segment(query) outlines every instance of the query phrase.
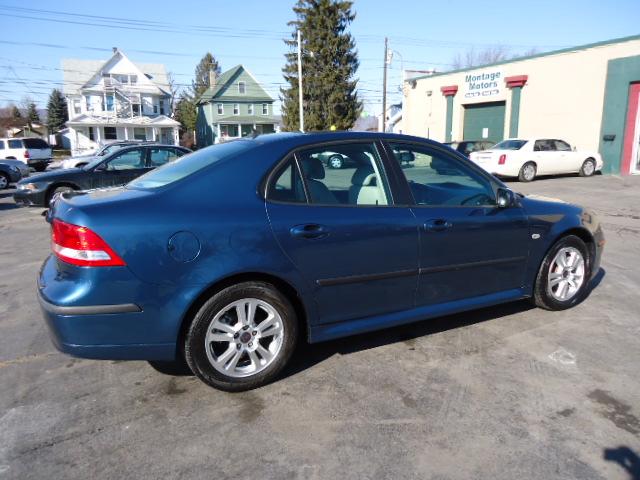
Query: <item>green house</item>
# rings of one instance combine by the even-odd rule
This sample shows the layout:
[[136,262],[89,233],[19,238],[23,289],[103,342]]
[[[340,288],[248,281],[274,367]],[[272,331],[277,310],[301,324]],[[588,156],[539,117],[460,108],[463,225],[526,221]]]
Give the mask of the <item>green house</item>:
[[204,146],[250,135],[254,133],[271,133],[276,131],[277,121],[273,114],[273,107],[274,99],[270,97],[253,76],[242,64],[222,73],[222,74],[211,82],[211,86],[205,91],[197,101],[197,125],[196,136],[198,146]]

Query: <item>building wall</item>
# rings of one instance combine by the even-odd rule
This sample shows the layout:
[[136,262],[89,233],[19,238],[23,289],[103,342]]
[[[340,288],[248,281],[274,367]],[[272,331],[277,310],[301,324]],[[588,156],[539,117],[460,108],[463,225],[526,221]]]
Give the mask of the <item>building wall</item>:
[[[452,140],[463,140],[464,104],[488,101],[506,101],[504,136],[508,138],[509,132],[512,91],[504,85],[504,77],[528,75],[527,83],[521,90],[518,137],[549,136],[562,138],[581,149],[599,150],[608,63],[613,59],[638,55],[640,51],[640,38],[635,37],[618,43],[601,44],[584,49],[565,50],[552,54],[535,56],[501,64],[423,78],[405,83],[404,98],[403,129],[405,133],[432,138],[438,141],[444,141],[446,136],[445,128],[447,100],[441,91],[441,87],[458,85],[459,89],[453,99]],[[498,95],[477,99],[465,99],[462,89],[467,75],[490,71],[501,71],[501,87]]]

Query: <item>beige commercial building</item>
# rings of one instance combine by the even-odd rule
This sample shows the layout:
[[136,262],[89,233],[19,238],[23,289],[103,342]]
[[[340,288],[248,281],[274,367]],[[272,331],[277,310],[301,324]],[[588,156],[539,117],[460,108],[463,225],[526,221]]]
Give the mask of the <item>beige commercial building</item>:
[[640,173],[640,35],[530,56],[480,67],[418,77],[407,80],[404,86],[403,119],[403,133],[426,137],[442,142],[486,139],[497,142],[505,138],[521,137],[562,138],[578,148],[599,151],[603,156],[605,173]]

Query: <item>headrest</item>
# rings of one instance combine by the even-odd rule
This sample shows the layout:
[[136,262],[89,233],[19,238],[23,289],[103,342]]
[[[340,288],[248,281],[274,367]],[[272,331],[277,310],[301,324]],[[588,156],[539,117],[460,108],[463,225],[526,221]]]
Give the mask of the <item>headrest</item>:
[[372,175],[375,179],[375,173],[373,167],[369,164],[363,165],[357,168],[352,177],[351,182],[354,185],[364,186],[365,185],[369,186],[371,181]]
[[308,178],[311,179],[321,180],[325,178],[325,170],[323,166],[321,161],[317,158],[306,155],[303,155],[301,161],[302,170]]

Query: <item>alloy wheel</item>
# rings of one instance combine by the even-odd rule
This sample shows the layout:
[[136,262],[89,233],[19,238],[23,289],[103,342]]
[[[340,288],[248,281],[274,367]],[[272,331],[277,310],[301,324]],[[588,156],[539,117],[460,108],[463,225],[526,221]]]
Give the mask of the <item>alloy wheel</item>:
[[592,161],[588,160],[587,162],[586,160],[583,166],[583,172],[585,176],[590,176],[594,173],[595,167],[594,163]]
[[529,164],[524,167],[523,171],[523,175],[525,179],[529,181],[533,179],[535,175],[535,168],[533,165]]
[[208,360],[215,369],[221,373],[230,377],[237,378],[252,376],[262,371],[275,361],[282,348],[284,336],[284,324],[279,313],[271,304],[256,298],[245,298],[231,303],[219,311],[210,322],[205,339],[205,348]]
[[567,301],[574,297],[583,285],[585,276],[585,262],[582,253],[577,249],[573,247],[565,247],[558,251],[551,263],[547,283],[547,291],[555,300],[563,302]]
[[9,183],[8,179],[3,175],[0,175],[0,190],[4,189],[8,187]]

